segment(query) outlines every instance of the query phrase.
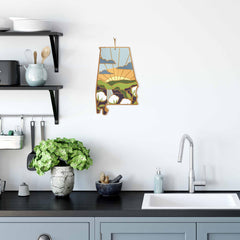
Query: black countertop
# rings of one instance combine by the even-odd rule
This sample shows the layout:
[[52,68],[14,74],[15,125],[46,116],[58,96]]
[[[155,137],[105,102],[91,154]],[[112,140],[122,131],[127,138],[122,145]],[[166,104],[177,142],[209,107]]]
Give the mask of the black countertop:
[[[69,198],[56,198],[51,191],[31,191],[31,195],[28,197],[18,197],[16,191],[9,191],[3,193],[0,197],[0,217],[240,217],[240,210],[141,210],[141,208],[143,197],[146,192],[132,191],[121,192],[119,196],[113,197],[100,197],[96,191],[86,191],[72,192]],[[237,193],[240,198],[240,192],[237,192]]]

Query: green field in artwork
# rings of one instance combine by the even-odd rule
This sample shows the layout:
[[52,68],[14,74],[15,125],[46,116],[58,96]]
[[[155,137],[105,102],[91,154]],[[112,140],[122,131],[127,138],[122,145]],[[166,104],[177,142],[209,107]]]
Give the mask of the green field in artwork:
[[98,82],[98,86],[99,86],[106,89],[115,89],[124,90],[130,88],[134,86],[137,86],[137,82],[134,80],[125,80],[113,81],[107,82],[107,83],[100,80]]

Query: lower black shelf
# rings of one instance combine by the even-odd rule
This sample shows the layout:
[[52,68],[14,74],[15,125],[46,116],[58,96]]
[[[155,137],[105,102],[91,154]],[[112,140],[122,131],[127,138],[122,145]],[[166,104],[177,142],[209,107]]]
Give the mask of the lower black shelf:
[[63,88],[63,85],[47,85],[36,87],[34,87],[26,85],[10,85],[12,86],[6,85],[0,85],[0,90],[58,90]]
[[55,122],[55,124],[59,124],[59,90],[63,88],[63,86],[61,85],[48,85],[37,87],[33,87],[26,85],[22,85],[18,86],[0,86],[0,90],[48,90],[50,94],[50,97],[53,111]]

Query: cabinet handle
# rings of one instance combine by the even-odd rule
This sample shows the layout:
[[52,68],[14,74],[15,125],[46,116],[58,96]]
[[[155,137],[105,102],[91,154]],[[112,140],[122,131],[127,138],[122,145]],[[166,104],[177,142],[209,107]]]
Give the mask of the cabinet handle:
[[39,236],[38,240],[52,240],[51,236],[50,236],[46,234],[43,234]]

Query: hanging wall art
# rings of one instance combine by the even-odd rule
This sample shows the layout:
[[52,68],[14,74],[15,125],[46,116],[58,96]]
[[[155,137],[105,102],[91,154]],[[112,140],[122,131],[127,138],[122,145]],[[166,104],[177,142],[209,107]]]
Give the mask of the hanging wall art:
[[138,98],[137,93],[138,83],[135,76],[130,48],[128,47],[114,47],[100,47],[99,61],[98,68],[97,80],[96,93],[96,109],[97,113],[107,114],[109,110],[106,105],[138,105]]

